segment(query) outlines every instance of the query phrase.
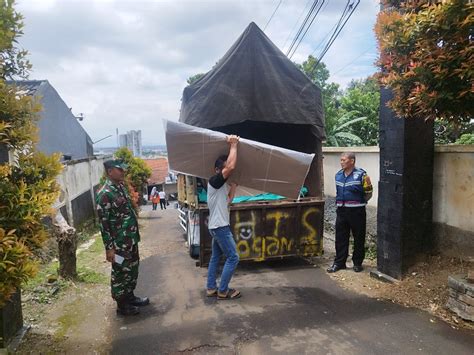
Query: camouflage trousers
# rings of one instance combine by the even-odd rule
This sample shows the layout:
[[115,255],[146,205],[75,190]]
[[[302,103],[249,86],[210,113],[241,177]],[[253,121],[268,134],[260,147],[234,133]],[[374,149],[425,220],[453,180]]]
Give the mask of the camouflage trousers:
[[[133,292],[137,284],[139,265],[139,260],[138,245],[135,244],[132,248],[132,251],[127,253],[127,257],[123,260],[122,264],[112,263],[111,276],[111,288],[112,298],[117,301],[119,301],[125,296]],[[120,255],[123,254],[120,250],[116,250],[116,254]]]

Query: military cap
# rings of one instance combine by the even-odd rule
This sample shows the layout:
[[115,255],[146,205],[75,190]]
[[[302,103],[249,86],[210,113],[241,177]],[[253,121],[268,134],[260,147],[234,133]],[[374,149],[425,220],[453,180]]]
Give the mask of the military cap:
[[116,159],[114,160],[108,160],[104,162],[104,167],[105,169],[118,168],[124,170],[125,170],[129,167],[128,166],[127,164],[123,162],[123,160]]

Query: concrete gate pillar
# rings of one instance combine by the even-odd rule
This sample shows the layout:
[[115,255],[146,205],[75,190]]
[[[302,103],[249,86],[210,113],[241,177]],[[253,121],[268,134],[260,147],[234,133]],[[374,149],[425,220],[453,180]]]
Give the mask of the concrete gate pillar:
[[380,173],[377,224],[377,271],[400,280],[408,268],[414,264],[418,256],[430,250],[433,246],[432,223],[432,204],[434,144],[433,121],[426,122],[420,119],[408,119],[396,117],[395,113],[385,105],[393,96],[390,89],[382,88],[379,123]]

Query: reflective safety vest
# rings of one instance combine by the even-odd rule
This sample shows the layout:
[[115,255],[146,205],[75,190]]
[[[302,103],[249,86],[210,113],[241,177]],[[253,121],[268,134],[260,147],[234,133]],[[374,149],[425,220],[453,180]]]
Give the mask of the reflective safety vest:
[[335,176],[336,188],[337,195],[336,196],[336,203],[338,207],[361,207],[366,205],[364,190],[364,176],[366,176],[366,172],[362,169],[358,168],[354,168],[350,175],[346,177],[343,170],[338,171]]

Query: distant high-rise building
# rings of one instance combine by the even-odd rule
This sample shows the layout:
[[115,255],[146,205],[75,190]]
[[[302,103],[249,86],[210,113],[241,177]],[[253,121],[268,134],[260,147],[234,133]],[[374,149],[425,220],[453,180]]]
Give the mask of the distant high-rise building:
[[127,134],[120,134],[119,137],[119,146],[122,147],[127,147]]
[[119,135],[119,143],[120,147],[126,147],[131,151],[133,155],[137,157],[141,157],[142,155],[142,149],[141,130],[135,131],[136,130],[133,130],[129,131],[125,134]]

